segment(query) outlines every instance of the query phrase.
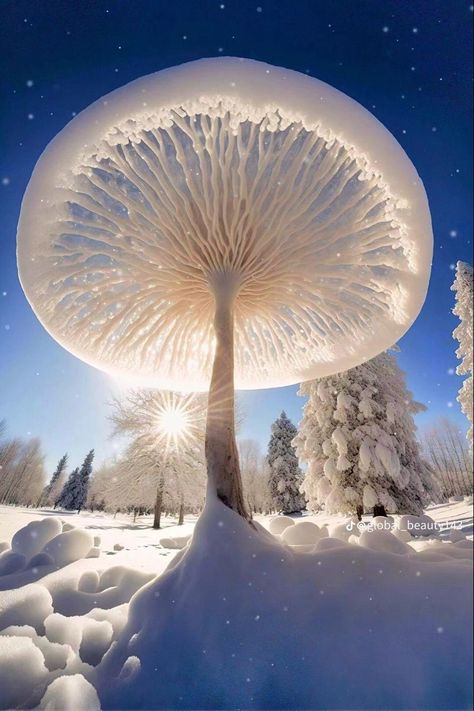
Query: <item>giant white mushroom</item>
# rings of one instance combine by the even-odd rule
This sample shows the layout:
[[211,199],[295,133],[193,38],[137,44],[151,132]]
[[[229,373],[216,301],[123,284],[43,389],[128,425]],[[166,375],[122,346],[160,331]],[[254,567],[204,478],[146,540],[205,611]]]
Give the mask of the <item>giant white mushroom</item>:
[[224,503],[245,517],[234,429],[234,377],[236,388],[264,388],[287,385],[348,369],[374,356],[398,340],[416,319],[425,298],[432,254],[432,229],[424,187],[412,164],[391,134],[364,108],[327,84],[296,72],[245,59],[223,58],[200,60],[140,78],[102,98],[74,118],[47,147],[36,166],[23,201],[18,231],[18,262],[22,286],[38,318],[53,337],[69,351],[97,368],[160,388],[192,391],[209,389],[206,449],[210,486]]

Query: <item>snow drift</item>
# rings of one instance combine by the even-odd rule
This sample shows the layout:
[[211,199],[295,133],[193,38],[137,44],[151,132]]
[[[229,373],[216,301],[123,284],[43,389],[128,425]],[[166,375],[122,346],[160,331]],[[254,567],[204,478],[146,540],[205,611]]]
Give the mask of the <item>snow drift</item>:
[[[256,524],[252,526],[214,499],[209,501],[197,524],[191,544],[165,574],[144,586],[131,600],[128,623],[97,669],[99,694],[103,708],[359,708],[466,708],[470,702],[470,579],[466,559],[471,556],[471,546],[462,550],[463,564],[448,554],[435,562],[424,559],[390,533],[372,537],[370,544],[353,545],[340,540],[328,547],[316,545],[311,553],[297,553]],[[455,545],[439,543],[447,549]]]

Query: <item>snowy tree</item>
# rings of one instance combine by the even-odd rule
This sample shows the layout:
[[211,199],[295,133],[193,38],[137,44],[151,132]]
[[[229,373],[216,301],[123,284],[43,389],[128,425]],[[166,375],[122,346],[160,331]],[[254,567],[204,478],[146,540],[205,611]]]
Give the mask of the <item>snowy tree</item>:
[[424,410],[424,406],[414,401],[406,387],[404,375],[399,367],[393,354],[383,353],[368,362],[342,373],[302,384],[298,394],[308,397],[298,435],[294,441],[298,455],[308,466],[302,489],[312,510],[323,508],[330,513],[359,513],[369,510],[419,514],[438,490],[432,468],[421,457],[413,415]]
[[424,453],[436,473],[436,477],[440,484],[440,501],[446,501],[453,496],[462,496],[472,494],[473,486],[473,463],[465,437],[456,424],[447,417],[441,418],[425,431],[422,441]]
[[79,468],[75,468],[69,475],[63,486],[63,487],[54,505],[67,510],[75,510],[75,493],[78,488],[77,481],[79,474]]
[[[185,510],[195,510],[202,505],[205,487],[204,446],[205,402],[202,396],[190,396],[150,390],[135,390],[129,392],[125,398],[113,402],[112,420],[115,434],[125,435],[131,438],[129,452],[134,451],[133,458],[125,457],[119,469],[130,489],[144,491],[152,481],[155,488],[153,528],[160,528],[161,516],[165,503],[178,514],[178,524],[183,522]],[[147,495],[148,503],[151,496]]]
[[283,411],[278,419],[273,423],[271,428],[272,434],[268,445],[267,462],[269,470],[269,483],[270,491],[275,508],[285,514],[301,511],[305,506],[304,498],[300,492],[303,476],[298,463],[298,458],[292,442],[297,433],[297,429]]
[[68,455],[66,453],[59,461],[50,481],[43,490],[41,497],[39,502],[41,506],[47,506],[54,505],[64,485],[65,473],[68,459]]
[[61,507],[68,510],[77,510],[78,514],[85,505],[87,500],[90,477],[92,470],[92,464],[94,457],[94,450],[91,450],[86,456],[81,468],[76,468],[70,475],[64,486],[57,503]]
[[473,267],[459,260],[456,270],[456,278],[451,288],[455,293],[456,304],[452,312],[460,319],[460,323],[453,332],[453,337],[460,343],[456,353],[461,362],[457,369],[457,374],[467,376],[462,385],[457,398],[463,412],[471,424],[467,435],[471,452],[473,447],[473,323]]
[[0,503],[31,506],[36,505],[40,496],[45,483],[44,456],[41,449],[41,443],[37,437],[27,441],[17,439],[0,441]]
[[238,447],[241,472],[244,495],[248,509],[251,514],[256,513],[267,513],[274,508],[268,480],[269,468],[267,467],[258,442],[251,439],[243,439],[238,441]]

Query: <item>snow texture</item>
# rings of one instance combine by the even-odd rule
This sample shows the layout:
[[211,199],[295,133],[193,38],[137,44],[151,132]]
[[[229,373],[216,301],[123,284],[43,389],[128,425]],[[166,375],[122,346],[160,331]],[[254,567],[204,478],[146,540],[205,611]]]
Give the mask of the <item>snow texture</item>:
[[[0,672],[1,706],[77,709],[163,708],[287,708],[415,708],[419,709],[468,708],[470,701],[472,554],[472,525],[466,500],[430,508],[430,516],[343,520],[329,515],[307,516],[291,522],[281,534],[264,530],[285,517],[261,518],[251,525],[214,499],[210,499],[186,548],[167,555],[156,542],[159,532],[133,528],[121,539],[125,548],[108,558],[78,560],[63,568],[44,571],[37,582],[0,593]],[[74,522],[89,522],[94,530],[102,521],[101,540],[111,554],[121,522],[100,515],[80,514]],[[112,564],[115,557],[131,564],[139,561],[138,551],[145,535],[148,562],[156,570],[162,555],[174,556],[166,572],[156,578],[153,572]],[[457,519],[464,528],[438,532],[430,524]],[[20,586],[23,573],[4,578]],[[340,668],[344,669],[345,684],[341,684]]]
[[66,676],[55,679],[48,687],[40,703],[39,708],[42,711],[100,711],[100,703],[95,688],[80,674]]
[[[416,554],[400,555],[400,550],[373,549],[337,542],[337,546],[303,555],[285,548],[258,525],[254,528],[217,501],[208,501],[187,553],[161,577],[145,586],[131,601],[128,623],[97,670],[99,691],[103,708],[379,708],[463,708],[469,704],[470,636],[467,624],[471,617],[468,591],[470,587],[467,551],[458,565],[450,555],[435,563]],[[340,684],[340,668],[344,669],[345,684]]]

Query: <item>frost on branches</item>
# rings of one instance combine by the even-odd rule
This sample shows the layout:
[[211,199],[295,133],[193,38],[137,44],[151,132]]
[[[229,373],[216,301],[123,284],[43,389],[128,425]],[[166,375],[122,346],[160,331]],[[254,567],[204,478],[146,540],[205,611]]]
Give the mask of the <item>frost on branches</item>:
[[466,263],[458,261],[455,280],[451,288],[455,293],[456,304],[452,312],[460,318],[460,323],[453,332],[453,337],[460,343],[456,353],[461,362],[456,371],[458,375],[467,375],[459,392],[458,398],[462,411],[471,423],[467,436],[472,452],[473,442],[473,428],[472,423],[473,419],[473,268]]
[[130,440],[124,455],[110,467],[102,468],[93,486],[92,496],[94,504],[110,510],[154,511],[153,527],[159,529],[161,525],[161,515],[164,510],[178,512],[178,524],[183,524],[185,512],[195,512],[202,507],[205,489],[204,432],[206,409],[203,397],[143,389],[129,391],[122,400],[114,400],[112,416],[115,434],[127,436]]
[[308,397],[299,431],[293,442],[300,460],[307,463],[308,467],[302,488],[312,511],[324,507],[328,513],[352,513],[384,505],[387,512],[420,514],[437,489],[430,466],[421,458],[413,416],[426,408],[413,400],[406,387],[404,375],[392,354],[383,353],[368,362],[342,373],[302,384],[298,394]]
[[287,514],[299,511],[305,508],[305,501],[300,491],[303,475],[299,467],[297,455],[292,442],[298,430],[283,411],[280,416],[272,425],[272,433],[268,447],[267,462],[269,469],[269,487],[274,506],[278,511]]

